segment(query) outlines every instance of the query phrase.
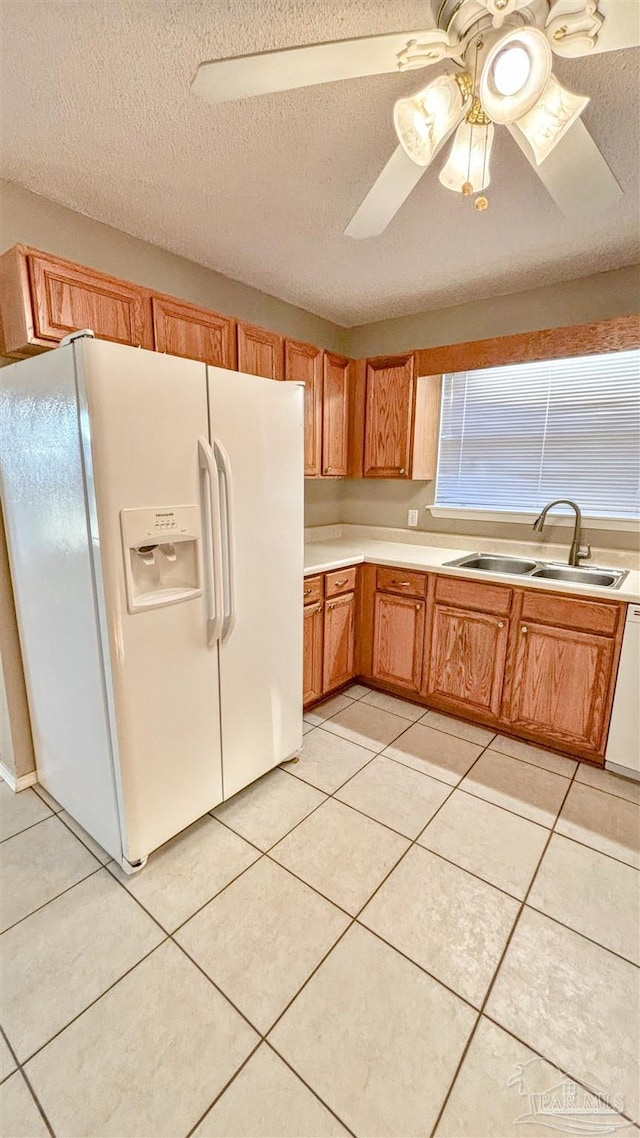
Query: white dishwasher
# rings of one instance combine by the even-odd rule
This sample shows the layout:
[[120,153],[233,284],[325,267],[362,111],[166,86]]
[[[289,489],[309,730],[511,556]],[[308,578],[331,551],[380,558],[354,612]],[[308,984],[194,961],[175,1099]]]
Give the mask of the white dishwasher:
[[629,604],[626,620],[605,757],[605,768],[640,781],[640,605]]

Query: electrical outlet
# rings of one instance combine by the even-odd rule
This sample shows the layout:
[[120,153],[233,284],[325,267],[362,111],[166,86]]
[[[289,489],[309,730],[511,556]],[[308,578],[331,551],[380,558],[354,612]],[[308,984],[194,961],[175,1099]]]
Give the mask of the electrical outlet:
[[413,509],[408,511],[408,527],[417,527],[418,523],[418,509]]

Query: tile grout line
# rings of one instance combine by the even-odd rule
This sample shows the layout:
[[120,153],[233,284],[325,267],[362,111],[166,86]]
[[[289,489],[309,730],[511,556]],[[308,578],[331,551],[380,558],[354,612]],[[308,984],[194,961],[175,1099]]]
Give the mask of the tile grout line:
[[[596,1097],[599,1101],[610,1105],[602,1095],[606,1096],[608,1092],[595,1090],[582,1080],[575,1077],[570,1073],[525,1041],[486,1012],[483,1012],[480,1017],[502,1031],[546,1063],[553,1067],[571,1081],[575,1083]],[[626,1119],[632,1124],[638,1126],[638,1121],[620,1111],[616,1111],[620,1116]]]
[[[293,826],[293,827],[268,847],[267,850],[262,850],[232,828],[234,828],[221,821],[221,819],[215,819],[221,822],[225,827],[245,841],[254,849],[257,851],[259,857],[223,886],[222,889],[220,890],[205,902],[204,905],[202,906],[187,918],[181,925],[178,926],[172,933],[168,933],[157,919],[142,905],[140,901],[128,890],[126,889],[126,886],[111,873],[112,880],[114,880],[124,888],[130,897],[132,897],[143,910],[148,915],[161,930],[164,933],[166,934],[164,940],[163,940],[151,950],[149,953],[135,964],[125,973],[109,987],[113,987],[131,971],[143,960],[168,940],[172,940],[181,951],[198,968],[206,978],[222,996],[226,1000],[231,1004],[231,1005],[251,1027],[255,1031],[256,1029],[248,1018],[234,1006],[233,1001],[226,994],[214,981],[213,982],[206,972],[194,961],[192,959],[183,947],[174,940],[174,933],[176,933],[198,913],[253,866],[257,865],[262,857],[266,857],[280,868],[291,874],[297,880],[305,886],[315,892],[326,901],[334,906],[340,911],[341,911],[349,918],[349,923],[340,936],[327,951],[310,974],[276,1019],[271,1025],[268,1030],[270,1033],[315,973],[321,966],[340,941],[342,939],[355,923],[361,924],[358,919],[365,907],[367,906],[391,874],[394,871],[409,851],[413,845],[417,845],[417,838],[420,837],[426,828],[446,803],[455,789],[459,788],[460,783],[453,786],[449,783],[441,783],[449,788],[449,792],[446,798],[434,813],[416,837],[412,840],[407,837],[407,835],[401,834],[377,819],[371,819],[370,815],[368,815],[347,803],[343,803],[341,800],[334,797],[349,782],[354,778],[372,762],[373,762],[373,759],[382,755],[383,751],[392,745],[392,743],[394,742],[409,729],[409,726],[413,726],[416,721],[408,721],[408,726],[404,728],[399,734],[381,748],[381,750],[371,753],[371,758],[359,769],[339,786],[335,788],[335,790],[328,794],[326,791],[319,791],[325,795],[324,799],[313,808],[313,810]],[[282,865],[270,856],[270,852],[329,799],[332,798],[344,806],[346,806],[363,816],[379,824],[382,825],[393,833],[397,834],[409,842],[408,847],[394,864],[371,895],[367,899],[354,916],[341,908],[341,906],[336,905],[336,902],[327,897],[301,878],[298,878],[296,874],[292,873],[292,871],[288,869],[288,867]],[[526,903],[526,898],[525,901],[521,902],[519,913],[515,921],[504,951],[499,962],[486,995],[477,1021],[467,1043],[467,1047],[466,1047],[437,1121],[436,1121],[436,1126],[442,1113],[454,1084],[459,1070],[480,1018],[487,1001],[510,942],[514,932]],[[542,853],[536,870],[526,894],[527,898],[543,859],[544,859],[552,834],[555,832],[555,826],[565,802],[569,789],[575,778],[576,770],[569,780],[569,785],[567,786],[567,790],[563,799],[563,801],[556,816],[556,821],[550,831]],[[275,1051],[275,1049],[268,1039],[268,1041],[265,1034],[258,1031],[261,1040],[256,1044],[256,1046],[238,1069],[216,1098],[215,1102],[231,1084],[239,1072],[241,1071],[251,1057],[255,1053],[255,1051],[260,1044],[260,1041],[263,1041]],[[323,1100],[319,1097],[312,1087],[309,1087],[293,1067],[290,1067],[290,1064],[280,1056],[283,1062],[292,1070],[297,1078],[300,1078],[304,1085],[307,1086],[311,1093],[313,1093],[320,1103]],[[484,753],[489,749],[494,737],[492,737],[492,740],[484,746],[466,773],[468,775],[472,768]],[[375,936],[394,951],[399,953],[399,955],[404,956],[405,955],[394,946],[383,940],[385,939],[372,932],[372,930],[367,930],[370,934]],[[86,877],[80,880],[84,880],[98,872],[103,868],[107,868],[106,865],[99,864],[96,870],[95,870]],[[327,1104],[322,1103],[343,1126],[345,1125],[330,1107],[327,1106]],[[284,771],[293,775],[293,777],[298,777],[298,780],[308,785],[314,785],[305,782],[307,781],[294,774],[292,771]],[[66,827],[80,843],[84,846],[81,838],[70,829],[70,827]],[[46,905],[58,898],[52,898],[42,906],[40,906],[35,910],[33,912],[39,911],[39,909],[46,907]],[[469,1003],[456,992],[453,992],[453,989],[447,989],[464,1002]],[[446,988],[449,986],[442,984],[442,981],[435,977],[432,977],[434,981]],[[410,957],[405,957],[411,964],[413,964],[415,967],[421,968],[421,966],[412,961]],[[460,869],[461,872],[470,872],[465,870],[460,866],[457,866],[457,864],[454,862],[449,863]],[[597,946],[602,947],[605,951],[611,951],[613,955],[619,955],[604,946]],[[70,889],[74,888],[76,884],[80,884],[80,882],[75,883],[62,893],[70,891]],[[336,733],[330,731],[325,732],[330,735],[340,738],[340,736],[336,736]],[[527,764],[536,767],[537,769],[547,770],[547,768],[540,768],[537,764]],[[352,703],[361,700],[365,697],[360,696],[353,700]],[[508,896],[512,897],[512,895],[503,890],[498,890]],[[510,811],[505,811],[509,813],[514,813],[515,816],[522,818],[523,816]],[[79,1018],[88,1009],[86,1008],[78,1016],[73,1019]],[[199,1125],[199,1120],[189,1133],[191,1134],[198,1124]],[[431,976],[431,974],[426,969],[420,969]],[[17,1069],[22,1071],[22,1065],[19,1063]],[[314,725],[314,727],[317,726],[319,729],[322,729],[322,724]],[[50,816],[58,816],[55,812],[52,811]],[[473,1008],[474,1011],[478,1010],[473,1005],[468,1005]],[[10,926],[12,929],[15,925],[21,922],[15,922],[13,926]],[[452,735],[453,738],[460,738],[460,736]],[[441,732],[442,734],[449,735],[448,732]],[[493,884],[489,882],[484,882],[490,886]],[[470,876],[475,877],[477,875],[470,873]],[[110,989],[106,989],[105,992],[100,995],[106,994],[106,991],[109,991]],[[590,787],[590,789],[599,789],[599,788]],[[39,820],[44,821],[48,820],[47,818]],[[95,854],[90,850],[89,851],[95,857]],[[209,1106],[206,1113],[212,1108]],[[369,748],[362,748],[363,750],[369,750]],[[621,959],[625,960],[627,963],[626,958],[621,957]],[[619,797],[611,794],[611,797]],[[554,774],[558,772],[547,772]],[[483,881],[485,880],[481,878],[477,879]],[[520,900],[517,898],[511,898],[515,900]],[[353,744],[360,747],[360,744]],[[444,858],[442,860],[447,861],[448,859]],[[499,887],[493,886],[494,888],[499,889]],[[28,918],[21,918],[21,921]],[[569,930],[576,933],[576,930]],[[93,1006],[90,1003],[87,1007]],[[575,769],[577,770],[580,769],[579,766]],[[426,772],[416,772],[416,773],[426,773]],[[425,851],[435,853],[435,851]],[[506,756],[510,758],[515,756]],[[526,761],[526,760],[517,760],[517,761]],[[96,998],[100,1000],[101,996]],[[98,1001],[92,1001],[92,1004]],[[318,791],[320,788],[315,787]],[[366,928],[363,924],[361,927]],[[353,740],[345,740],[350,742]],[[61,896],[62,894],[58,894],[57,896]],[[28,914],[27,917],[33,914]],[[55,1038],[55,1035],[50,1038]],[[438,728],[431,728],[435,730]],[[434,777],[434,776],[427,776],[427,777]],[[559,924],[562,922],[555,922]],[[589,940],[590,938],[583,938]],[[63,1031],[65,1028],[59,1030]],[[52,1041],[48,1040],[47,1043]],[[43,1047],[48,1045],[44,1044]],[[385,710],[380,708],[379,710]],[[469,741],[464,739],[463,741]],[[280,769],[286,769],[282,767]],[[411,767],[410,769],[416,769]],[[562,775],[561,777],[567,777]],[[441,781],[436,779],[435,781]],[[602,793],[608,793],[604,791]],[[215,815],[211,815],[213,818]],[[28,829],[33,827],[27,827]],[[425,847],[419,847],[424,849]],[[604,854],[603,856],[609,856]],[[618,860],[613,858],[612,860]],[[622,862],[621,864],[627,864]],[[533,909],[532,906],[528,906]],[[553,918],[547,918],[553,920]],[[579,933],[577,935],[583,935]],[[591,942],[597,944],[597,942]],[[34,1056],[37,1052],[34,1052]],[[27,1063],[29,1060],[25,1060]],[[346,1126],[345,1129],[349,1129]],[[340,714],[340,712],[335,714]],[[539,823],[534,823],[539,825]],[[547,827],[542,827],[546,829]],[[89,848],[85,846],[84,848]],[[436,856],[441,856],[436,854]],[[568,926],[563,926],[568,928]],[[74,1022],[73,1020],[69,1022]],[[70,1025],[65,1025],[65,1027]],[[34,1058],[31,1056],[29,1058]],[[30,1084],[28,1083],[30,1089]],[[545,913],[544,916],[547,916]]]
[[41,911],[80,884],[107,867],[98,862],[97,867],[46,901],[39,905],[24,916],[20,918],[11,925],[2,930],[0,934],[0,940],[5,934],[12,930],[35,914]]
[[[48,815],[33,822],[12,834],[10,834],[0,840],[0,847],[17,837],[31,830],[57,816],[52,810]],[[46,806],[43,800],[39,799],[42,803]],[[25,788],[29,790],[33,788]]]
[[[535,881],[551,840],[554,830],[553,826],[549,831],[542,851],[524,897],[521,902],[503,949],[498,960],[479,1010],[478,1017],[463,1050],[447,1092],[445,1096],[431,1132],[431,1138],[435,1138],[438,1127],[462,1068],[486,1006],[489,1000],[497,978],[525,909],[527,899]],[[574,780],[576,771],[569,781],[562,801],[556,814],[556,822],[563,808]]]

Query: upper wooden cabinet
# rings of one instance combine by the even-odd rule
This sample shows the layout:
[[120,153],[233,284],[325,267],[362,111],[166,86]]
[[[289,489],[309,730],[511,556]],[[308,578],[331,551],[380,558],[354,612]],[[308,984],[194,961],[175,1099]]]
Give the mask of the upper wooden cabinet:
[[285,375],[284,368],[284,338],[257,326],[237,322],[237,366],[239,371],[277,380],[283,380]]
[[349,411],[352,360],[326,351],[324,352],[324,362],[322,413],[322,453],[321,474],[330,477],[345,477],[348,471]]
[[412,415],[414,400],[414,354],[399,357],[368,360],[366,371],[365,437],[364,444],[364,477],[388,478],[393,477],[410,477],[412,438]]
[[290,381],[301,381],[305,383],[304,406],[304,473],[306,477],[321,475],[322,447],[322,416],[323,354],[322,350],[308,344],[290,340],[285,341],[285,380]]
[[3,334],[2,350],[8,355],[25,355],[53,346],[71,332],[84,328],[91,328],[99,338],[153,349],[154,341],[150,294],[147,290],[80,266],[21,246],[15,246],[0,257],[0,280],[3,298],[2,316]]
[[198,306],[179,301],[169,297],[153,295],[152,300],[153,322],[156,350],[173,355],[201,361],[210,365],[233,369],[236,365],[236,332],[234,320]]
[[441,375],[420,376],[416,374],[415,353],[358,361],[355,368],[350,420],[351,452],[349,471],[351,477],[415,479],[429,480],[435,477],[440,413]]

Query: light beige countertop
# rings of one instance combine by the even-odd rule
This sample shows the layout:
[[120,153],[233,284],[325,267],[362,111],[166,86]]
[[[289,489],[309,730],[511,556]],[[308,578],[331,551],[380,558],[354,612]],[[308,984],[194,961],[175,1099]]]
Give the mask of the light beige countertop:
[[[635,603],[640,602],[640,570],[631,568],[619,588],[533,578],[522,575],[480,571],[448,566],[444,563],[460,558],[466,553],[489,552],[489,546],[498,544],[469,536],[464,547],[449,548],[430,544],[408,543],[349,535],[345,536],[333,536],[328,540],[309,540],[305,541],[304,564],[305,576],[364,562],[462,577],[514,586],[618,600]],[[510,556],[531,556],[540,560],[567,563],[567,549],[558,552],[552,547],[533,553],[531,545],[505,542]],[[607,551],[595,551],[592,560],[583,563],[585,567],[610,568],[628,567],[620,557],[612,554],[610,561],[603,560]],[[461,539],[456,535],[455,542]]]

